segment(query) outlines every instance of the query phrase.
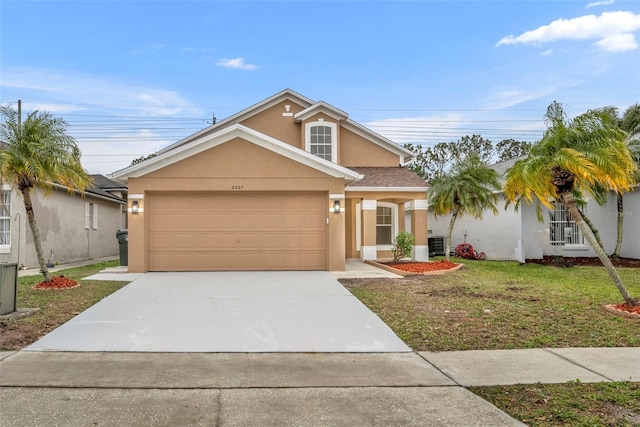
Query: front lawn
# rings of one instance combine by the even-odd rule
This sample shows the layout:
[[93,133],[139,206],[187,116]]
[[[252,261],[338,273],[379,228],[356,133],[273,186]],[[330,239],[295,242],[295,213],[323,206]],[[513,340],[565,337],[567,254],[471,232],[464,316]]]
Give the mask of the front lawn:
[[40,310],[31,316],[19,319],[0,320],[0,350],[18,350],[32,343],[49,332],[128,283],[124,281],[120,282],[108,281],[87,281],[79,279],[93,275],[106,268],[119,265],[117,261],[111,261],[61,271],[51,274],[57,276],[62,274],[81,283],[80,287],[74,289],[59,291],[48,291],[31,289],[32,287],[42,281],[42,275],[22,277],[18,279],[18,289],[17,308],[39,308]]
[[623,382],[587,384],[576,382],[565,384],[541,384],[486,387],[472,387],[470,390],[531,427],[550,426],[582,426],[586,427],[603,426],[640,426],[640,383]]
[[[640,321],[616,316],[604,311],[603,305],[623,301],[603,267],[580,267],[562,268],[532,264],[520,265],[516,262],[484,261],[465,260],[466,268],[442,276],[411,276],[400,279],[346,279],[340,281],[386,323],[414,350],[447,351],[457,350],[556,347],[595,347],[640,346]],[[620,267],[619,271],[632,296],[640,296],[640,270]]]
[[[399,279],[353,279],[341,281],[351,292],[376,313],[414,350],[451,351],[455,350],[554,347],[593,347],[640,346],[640,320],[619,317],[604,311],[603,305],[623,301],[602,266],[561,268],[534,264],[520,265],[516,262],[473,261],[465,260],[466,268],[442,276],[412,276]],[[510,415],[532,426],[640,426],[640,384],[619,382],[592,384],[574,382],[567,384],[541,384],[469,388],[474,392]],[[640,296],[640,269],[618,268],[632,296]]]

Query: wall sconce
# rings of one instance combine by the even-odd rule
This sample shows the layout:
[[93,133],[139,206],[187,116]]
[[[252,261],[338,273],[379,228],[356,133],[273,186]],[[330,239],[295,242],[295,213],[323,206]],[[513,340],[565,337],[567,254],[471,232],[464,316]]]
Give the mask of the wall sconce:
[[137,214],[140,212],[139,201],[135,200],[132,202],[131,213],[133,214]]
[[335,213],[340,213],[341,211],[341,205],[339,200],[335,200],[334,202],[333,211]]

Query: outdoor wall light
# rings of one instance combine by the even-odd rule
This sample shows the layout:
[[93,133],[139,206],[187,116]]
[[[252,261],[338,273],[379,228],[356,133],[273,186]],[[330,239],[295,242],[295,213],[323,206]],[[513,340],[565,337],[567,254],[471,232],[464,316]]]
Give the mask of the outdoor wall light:
[[339,200],[335,200],[334,202],[333,211],[335,213],[340,213],[341,211],[341,205]]
[[131,213],[133,214],[137,214],[140,212],[139,201],[135,200],[132,202]]

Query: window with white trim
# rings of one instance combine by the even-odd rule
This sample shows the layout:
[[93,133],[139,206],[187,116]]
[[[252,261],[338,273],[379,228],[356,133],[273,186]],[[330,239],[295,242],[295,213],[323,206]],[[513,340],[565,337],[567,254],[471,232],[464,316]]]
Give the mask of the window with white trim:
[[584,239],[574,220],[566,209],[563,203],[559,202],[553,202],[554,209],[549,211],[549,237],[551,246],[584,245]]
[[337,161],[337,128],[336,124],[319,120],[319,121],[307,123],[305,126],[306,150],[310,153],[326,160],[336,163]]
[[98,205],[93,203],[85,202],[85,229],[89,229],[91,228],[95,230],[98,226]]
[[378,206],[376,209],[376,245],[391,245],[393,239],[392,208],[383,206]]
[[382,202],[378,201],[376,208],[376,245],[379,250],[389,250],[392,248],[393,240],[398,232],[398,208],[397,204],[386,202]]
[[0,246],[8,247],[11,243],[11,190],[1,190],[0,211]]

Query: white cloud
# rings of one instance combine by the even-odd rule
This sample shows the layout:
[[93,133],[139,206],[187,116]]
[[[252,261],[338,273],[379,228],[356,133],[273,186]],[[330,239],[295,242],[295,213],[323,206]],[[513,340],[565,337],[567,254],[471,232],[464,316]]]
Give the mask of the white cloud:
[[509,35],[501,39],[495,46],[519,44],[528,44],[536,46],[559,40],[585,40],[594,39],[598,40],[595,44],[603,50],[614,52],[636,49],[638,47],[633,33],[640,30],[640,15],[629,11],[618,11],[614,12],[604,12],[600,16],[588,15],[570,19],[559,19],[551,23],[523,33],[518,36]]
[[507,108],[529,101],[541,98],[552,94],[557,90],[553,85],[539,88],[522,90],[524,89],[509,87],[491,88],[492,94],[488,99],[485,108],[493,110],[499,110]]
[[[54,104],[60,104],[65,112],[84,110],[90,105],[106,108],[116,108],[125,109],[138,114],[156,115],[160,116],[176,114],[187,109],[193,110],[194,106],[177,92],[165,89],[152,87],[135,82],[123,82],[97,76],[86,75],[72,71],[31,68],[4,68],[0,87],[8,88],[18,93],[25,93],[25,101],[39,105],[47,105],[49,111],[55,110]],[[27,106],[34,109],[32,105]]]
[[206,126],[206,121],[184,121],[181,117],[205,117],[205,111],[193,104],[176,91],[135,82],[120,81],[105,77],[88,75],[72,71],[20,67],[3,69],[3,75],[0,84],[4,99],[23,99],[23,111],[27,112],[37,109],[62,116],[69,125],[69,133],[75,137],[83,154],[82,163],[89,172],[107,174],[127,166],[135,158],[152,153]]
[[589,3],[586,5],[586,8],[589,8],[601,6],[611,5],[615,3],[615,0],[606,0],[602,1],[598,1]]
[[216,65],[220,67],[236,69],[247,70],[255,70],[259,68],[257,65],[251,64],[246,64],[241,56],[233,59],[221,59],[216,62]]
[[633,34],[613,34],[603,38],[595,43],[599,47],[606,51],[615,52],[631,50],[634,50],[638,48],[638,45]]
[[553,51],[552,49],[549,49],[541,53],[542,56],[548,56],[552,55]]

